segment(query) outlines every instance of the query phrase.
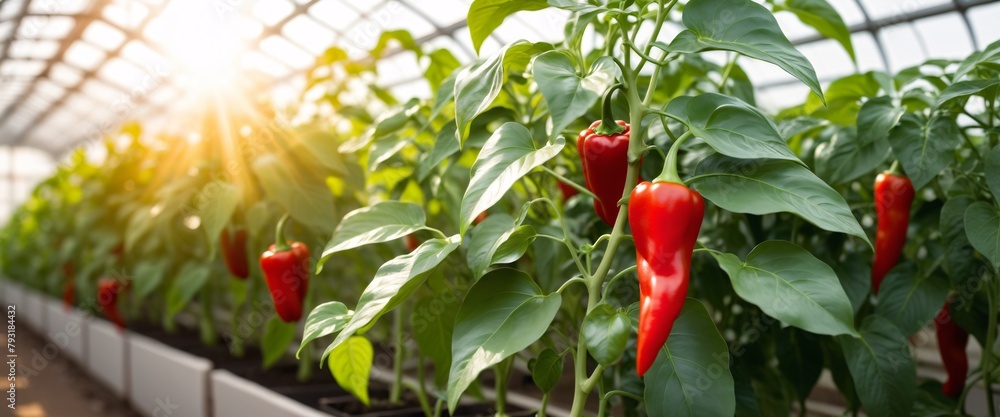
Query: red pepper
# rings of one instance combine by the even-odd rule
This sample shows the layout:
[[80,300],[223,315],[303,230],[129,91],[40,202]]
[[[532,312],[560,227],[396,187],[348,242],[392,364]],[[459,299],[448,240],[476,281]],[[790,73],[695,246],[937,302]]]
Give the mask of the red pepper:
[[287,214],[278,224],[276,235],[276,243],[271,245],[260,257],[260,262],[277,314],[283,321],[288,323],[295,322],[301,319],[305,297],[308,287],[308,279],[311,272],[308,246],[300,242],[287,243],[284,238],[283,229],[288,218]]
[[69,309],[73,307],[75,298],[75,288],[74,275],[72,263],[68,262],[63,263],[64,278],[63,299],[63,303],[66,309]]
[[107,319],[115,324],[120,329],[125,329],[125,323],[118,311],[117,304],[119,293],[123,291],[124,287],[120,281],[108,278],[99,280],[98,289],[98,304],[100,309]]
[[564,202],[568,200],[579,193],[579,190],[559,180],[558,186],[562,194]]
[[952,319],[948,310],[949,299],[935,319],[936,336],[943,364],[948,376],[942,387],[942,392],[948,397],[958,397],[962,392],[965,385],[968,369],[968,361],[966,351],[966,346],[970,335]]
[[613,226],[617,218],[618,212],[618,201],[623,197],[628,167],[628,147],[630,135],[630,125],[624,121],[618,120],[616,130],[625,129],[617,132],[611,129],[603,130],[602,121],[596,121],[587,129],[580,133],[577,144],[586,186],[599,198],[594,202],[596,214],[606,223]]
[[222,231],[220,238],[223,256],[230,273],[234,276],[241,279],[246,279],[249,275],[248,256],[247,258],[246,247],[247,232],[243,229],[237,229],[234,233],[230,233],[226,230]]
[[415,250],[419,247],[421,243],[419,239],[412,235],[407,235],[405,238],[405,243],[407,248],[409,252],[413,252]]
[[485,211],[481,213],[473,220],[473,225],[477,225],[486,219],[486,218],[488,214]]
[[915,193],[911,182],[907,177],[888,171],[878,175],[875,182],[874,193],[877,218],[877,229],[874,258],[872,270],[872,291],[877,294],[882,280],[892,267],[896,266],[906,241],[906,237],[909,220],[910,208]]
[[674,322],[681,312],[687,293],[692,255],[704,214],[704,201],[699,193],[677,182],[661,181],[658,177],[657,182],[642,182],[632,191],[628,208],[628,216],[636,249],[637,271],[640,288],[640,310],[636,364],[639,376],[644,375],[652,365],[670,333]]

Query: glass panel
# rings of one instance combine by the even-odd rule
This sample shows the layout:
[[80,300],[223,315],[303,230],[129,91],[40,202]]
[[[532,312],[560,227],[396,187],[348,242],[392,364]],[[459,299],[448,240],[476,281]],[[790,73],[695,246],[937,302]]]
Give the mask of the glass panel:
[[9,56],[13,58],[24,58],[41,60],[50,58],[55,55],[59,48],[59,43],[55,41],[42,41],[18,40],[11,43],[9,51]]
[[407,81],[421,75],[421,69],[416,60],[416,56],[413,52],[407,51],[395,55],[377,62],[377,68],[379,84],[388,86],[400,83],[402,81]]
[[38,14],[77,14],[83,12],[91,4],[91,0],[60,0],[58,1],[32,1],[29,7],[29,13]]
[[64,103],[64,107],[69,110],[80,116],[88,115],[97,104],[94,100],[81,93],[77,93],[71,95]]
[[13,29],[13,21],[0,21],[0,41],[6,40],[10,35]]
[[135,88],[142,86],[146,75],[143,71],[119,58],[114,58],[105,63],[98,73],[99,77],[103,80],[121,87],[126,90],[131,91]]
[[885,71],[886,69],[874,37],[868,32],[861,32],[851,35],[860,72],[865,72],[873,70]]
[[73,86],[79,83],[82,78],[82,73],[77,69],[62,63],[54,63],[49,73],[49,78],[67,87]]
[[66,37],[76,24],[73,18],[65,16],[54,16],[50,17],[32,16],[25,19],[20,30],[22,35],[26,34],[25,31],[32,31],[34,37],[48,39],[61,39]]
[[119,47],[124,41],[126,37],[124,33],[101,21],[95,20],[86,28],[82,35],[82,38],[106,50],[113,50]]
[[134,40],[127,43],[122,49],[121,55],[133,63],[139,64],[148,71],[157,73],[163,75],[171,73],[171,67],[169,62],[166,58],[143,43],[137,40]]
[[127,1],[116,1],[105,6],[102,11],[102,16],[111,22],[121,27],[129,29],[135,28],[149,13],[149,8],[138,2],[125,0]]
[[409,1],[405,5],[413,7],[421,11],[425,15],[429,17],[437,26],[442,27],[447,26],[465,19],[469,8],[469,4],[458,0],[438,0],[430,2],[424,1]]
[[239,18],[235,24],[240,37],[249,40],[255,40],[260,36],[264,29],[264,24],[250,18]]
[[413,97],[428,98],[431,96],[431,92],[427,83],[422,80],[417,80],[415,81],[396,85],[389,88],[393,94],[399,97]]
[[968,10],[968,16],[979,45],[980,50],[984,49],[987,45],[1000,39],[1000,27],[997,23],[1000,19],[1000,3],[996,3],[981,6]]
[[77,39],[66,52],[64,56],[64,61],[81,69],[88,70],[93,70],[105,59],[105,53],[99,49]]
[[316,56],[322,54],[328,47],[332,45],[336,37],[333,31],[323,26],[310,16],[306,15],[300,15],[288,22],[282,29],[282,33],[290,39],[308,50],[308,52]]
[[931,58],[939,58],[962,59],[973,51],[971,40],[965,27],[965,22],[957,12],[918,20],[914,24],[927,51],[927,55]]
[[794,40],[816,35],[817,31],[811,27],[803,23],[794,13],[783,11],[774,14],[774,15],[780,26],[782,31],[788,39],[794,41]]
[[45,63],[41,61],[9,60],[0,65],[0,76],[7,77],[22,78],[35,77],[45,69]]
[[287,75],[290,72],[288,68],[274,60],[257,52],[251,51],[246,54],[242,59],[242,63],[245,68],[259,71],[277,78]]
[[11,19],[17,16],[25,0],[6,0],[3,5],[3,7],[0,7],[0,20],[6,20]]
[[[433,24],[417,14],[411,9],[395,1],[388,1],[369,14],[368,19],[352,31],[352,39],[356,29],[363,29],[364,33],[371,38],[371,46],[374,46],[382,32],[397,29],[407,29],[415,39],[432,33],[435,29]],[[351,4],[364,3],[366,2],[357,2]]]
[[61,98],[65,93],[66,89],[63,87],[47,79],[40,79],[36,85],[35,90],[38,94],[41,94],[50,97]]
[[848,26],[859,24],[864,22],[864,17],[855,0],[827,0],[838,12]]
[[811,62],[819,79],[824,80],[836,78],[852,73],[854,69],[848,54],[838,42],[830,39],[823,39],[825,40],[815,42],[797,47],[803,55]]
[[890,68],[890,72],[895,73],[902,69],[924,62],[927,58],[924,46],[917,37],[912,25],[906,24],[902,24],[884,28],[879,33],[879,37],[883,44]]
[[908,0],[861,0],[871,19],[876,20],[890,18],[900,18],[904,17],[908,14],[921,10],[951,2],[953,0],[922,0],[918,1]]
[[275,58],[279,61],[293,68],[304,68],[312,64],[315,60],[313,56],[292,44],[287,40],[280,36],[275,35],[267,38],[262,41],[260,47],[262,51]]
[[279,22],[291,14],[294,10],[295,6],[286,0],[257,0],[252,9],[252,15],[266,25],[271,26]]
[[323,0],[310,7],[308,13],[313,16],[321,23],[338,30],[343,31],[360,20],[360,15],[354,10],[346,6],[342,1],[336,0]]
[[121,91],[107,85],[96,79],[89,79],[81,86],[81,91],[88,96],[99,103],[97,107],[109,107],[116,103],[123,94]]

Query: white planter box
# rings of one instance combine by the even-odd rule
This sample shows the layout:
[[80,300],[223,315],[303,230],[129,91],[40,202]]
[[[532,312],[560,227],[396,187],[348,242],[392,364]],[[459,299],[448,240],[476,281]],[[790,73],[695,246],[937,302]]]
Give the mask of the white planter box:
[[40,333],[44,333],[46,329],[46,324],[44,303],[44,299],[36,291],[22,287],[22,291],[21,298],[24,306],[19,315],[22,322],[26,322],[33,330]]
[[[20,285],[13,281],[9,280],[3,280],[3,285],[2,292],[4,305],[16,305],[19,310],[21,308],[20,303],[21,295],[22,293]],[[20,315],[20,311],[18,311],[18,315]],[[19,317],[17,321],[21,321]]]
[[170,347],[146,337],[130,333],[128,337],[128,381],[130,402],[137,411],[149,417],[167,416],[204,417],[209,416],[208,401],[210,397],[208,383],[212,365],[209,360],[197,357]]
[[115,325],[103,320],[92,318],[87,325],[86,347],[86,359],[85,364],[91,375],[103,383],[114,393],[122,398],[126,398],[127,386],[126,362],[128,358],[126,351],[126,334],[118,329]]
[[63,305],[61,300],[50,298],[41,298],[44,307],[47,311],[45,313],[47,322],[45,337],[56,345],[60,351],[76,362],[82,364],[85,358],[87,316],[72,308],[68,309]]
[[244,379],[224,370],[214,370],[211,375],[211,385],[213,398],[212,415],[216,417],[235,417],[258,416],[281,417],[329,417],[329,414],[313,409],[251,381]]

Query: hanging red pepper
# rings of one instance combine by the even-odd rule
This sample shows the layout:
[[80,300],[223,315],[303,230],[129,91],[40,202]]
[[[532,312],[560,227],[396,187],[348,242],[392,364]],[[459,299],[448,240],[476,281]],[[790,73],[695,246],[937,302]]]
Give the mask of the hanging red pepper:
[[413,252],[415,250],[420,246],[421,242],[413,234],[405,236],[405,243],[407,248],[409,252]]
[[62,297],[65,308],[69,309],[73,307],[75,298],[75,290],[74,273],[72,263],[68,262],[63,263],[64,281],[64,285]]
[[223,229],[220,238],[222,252],[225,262],[231,274],[236,277],[242,279],[246,279],[249,275],[248,257],[246,251],[246,245],[247,233],[245,229],[238,229],[233,233]]
[[559,181],[558,186],[562,194],[564,202],[568,200],[579,193],[579,190],[572,186],[561,181]]
[[936,336],[943,364],[948,376],[942,387],[942,392],[949,397],[958,397],[964,389],[968,370],[968,362],[966,350],[969,334],[951,318],[948,307],[951,302],[950,297],[935,319]]
[[886,274],[897,264],[906,241],[906,237],[909,220],[910,208],[915,193],[912,184],[909,179],[897,172],[898,162],[893,164],[893,168],[878,175],[875,182],[874,193],[877,218],[877,230],[872,271],[872,293],[877,294],[881,283]]
[[577,144],[586,186],[592,192],[599,198],[594,201],[595,211],[602,220],[609,225],[613,226],[617,218],[618,212],[618,201],[622,198],[628,169],[628,146],[630,135],[630,125],[623,121],[619,121],[611,127],[601,121],[596,121],[587,129],[580,133]]
[[473,225],[477,225],[479,224],[486,219],[487,215],[488,215],[486,211],[485,211],[481,213],[473,220]]
[[276,243],[271,245],[260,257],[260,264],[265,276],[277,314],[285,322],[291,323],[300,320],[303,310],[303,304],[308,286],[310,272],[309,251],[307,246],[300,242],[293,242],[289,244],[284,238],[284,226],[288,219],[287,215],[279,221],[276,231]]
[[117,306],[118,298],[119,294],[124,290],[124,286],[120,281],[113,279],[106,278],[100,280],[98,286],[98,306],[107,319],[112,322],[120,329],[125,329],[125,323],[118,311]]
[[652,365],[670,333],[674,322],[679,315],[686,299],[692,254],[704,215],[704,201],[700,194],[684,185],[676,173],[676,156],[680,140],[671,149],[664,168],[664,173],[652,182],[642,182],[632,191],[628,208],[628,216],[636,249],[637,272],[640,288],[640,305],[638,338],[636,362],[638,374],[643,376]]

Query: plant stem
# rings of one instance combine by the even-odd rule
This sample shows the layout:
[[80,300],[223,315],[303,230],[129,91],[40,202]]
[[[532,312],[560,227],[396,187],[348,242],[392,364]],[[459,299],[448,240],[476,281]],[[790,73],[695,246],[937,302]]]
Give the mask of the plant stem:
[[690,130],[683,134],[674,142],[669,150],[665,160],[663,170],[659,176],[653,182],[671,182],[681,184],[683,183],[679,176],[677,169],[678,162],[677,157],[681,144],[693,135]]
[[394,404],[400,403],[401,398],[403,370],[402,366],[404,357],[403,352],[403,308],[398,308],[393,311],[393,345],[394,349],[393,368],[393,382],[390,391],[390,402]]
[[511,356],[501,362],[494,367],[495,377],[495,399],[496,417],[506,416],[506,396],[510,371],[514,360],[514,356]]
[[543,394],[539,411],[537,413],[536,417],[546,417],[546,408],[548,403],[549,395],[547,392]]
[[211,286],[210,284],[203,287],[200,301],[201,307],[200,321],[200,326],[202,343],[209,346],[214,346],[217,342],[217,334],[214,327],[213,312],[213,303]]
[[279,221],[276,227],[275,236],[275,250],[281,252],[290,250],[291,248],[284,236],[284,229],[286,224],[290,217],[290,215],[286,213]]
[[424,357],[418,351],[417,360],[417,385],[415,390],[426,417],[433,417],[433,411],[430,407],[427,395],[426,386],[425,388],[426,382]]
[[995,406],[993,396],[992,383],[993,349],[996,336],[997,316],[998,311],[997,308],[995,288],[995,282],[1000,274],[1000,269],[995,268],[993,278],[986,283],[986,289],[988,304],[989,322],[987,331],[986,344],[983,348],[982,366],[983,370],[989,416],[995,416]]
[[558,180],[570,186],[578,191],[583,194],[593,198],[597,199],[596,195],[595,195],[589,190],[585,187],[580,185],[569,179],[557,173],[552,169],[542,165],[541,168],[546,172],[553,176]]

